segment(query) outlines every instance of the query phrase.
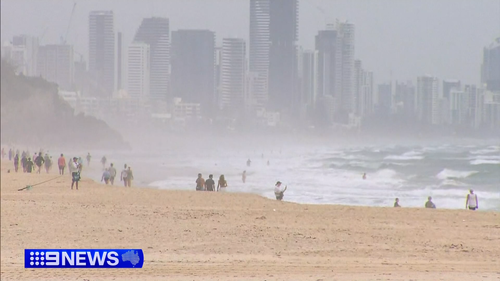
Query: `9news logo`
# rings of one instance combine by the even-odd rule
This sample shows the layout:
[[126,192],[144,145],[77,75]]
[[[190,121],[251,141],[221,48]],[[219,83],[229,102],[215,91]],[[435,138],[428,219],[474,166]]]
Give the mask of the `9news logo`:
[[25,268],[142,268],[144,261],[144,255],[141,249],[82,249],[25,249]]

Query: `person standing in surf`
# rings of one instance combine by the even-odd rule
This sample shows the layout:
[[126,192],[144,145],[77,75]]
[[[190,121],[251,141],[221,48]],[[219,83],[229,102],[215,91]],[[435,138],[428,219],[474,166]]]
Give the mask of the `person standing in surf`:
[[466,200],[466,204],[465,208],[470,210],[474,210],[478,209],[478,200],[477,196],[471,188],[469,194],[467,194]]
[[243,170],[242,178],[242,182],[245,183],[246,183],[246,176],[247,178],[246,173],[246,169],[244,172]]
[[281,188],[282,183],[279,181],[278,180],[275,186],[274,192],[276,197],[276,200],[280,201],[282,200],[284,196],[284,192],[287,190],[287,186],[286,185],[284,189]]

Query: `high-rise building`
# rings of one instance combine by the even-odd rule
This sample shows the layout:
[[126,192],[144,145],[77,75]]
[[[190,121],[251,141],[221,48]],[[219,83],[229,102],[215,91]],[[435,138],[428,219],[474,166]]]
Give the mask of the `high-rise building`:
[[488,47],[484,48],[482,69],[481,73],[481,77],[482,83],[486,85],[486,89],[490,91],[496,92],[500,92],[500,37],[495,40],[495,42]]
[[243,39],[235,38],[223,38],[222,45],[221,62],[220,107],[226,112],[231,115],[236,116],[244,111],[245,107],[245,98],[246,62],[246,44]]
[[415,117],[415,89],[414,85],[410,82],[402,83],[396,81],[395,88],[394,101],[396,108],[397,113],[400,113],[408,117]]
[[37,37],[35,37],[24,35],[14,36],[12,42],[6,46],[2,46],[2,57],[10,62],[16,69],[16,73],[21,73],[26,76],[34,76],[38,75],[37,70],[38,51],[39,47],[39,41]]
[[442,93],[443,98],[448,99],[450,93],[452,89],[459,90],[461,87],[461,82],[458,80],[443,80]]
[[122,36],[122,32],[117,32],[117,81],[116,86],[117,90],[121,90],[123,86],[122,77],[123,66],[122,64],[123,56],[122,51],[123,47]]
[[337,22],[337,30],[342,39],[341,42],[341,69],[342,67],[341,76],[342,74],[340,91],[341,95],[341,112],[349,114],[353,112],[355,107],[354,78],[354,68],[355,54],[354,43],[355,45],[354,36],[355,29],[354,25],[346,22]]
[[92,11],[89,15],[89,71],[92,79],[97,86],[98,91],[97,95],[103,97],[110,97],[113,93],[115,89],[115,44],[114,21],[114,16],[113,11]]
[[393,103],[392,82],[390,83],[386,83],[380,84],[378,85],[377,102],[377,112],[381,114],[388,115],[392,113]]
[[354,70],[355,83],[354,92],[355,106],[356,104],[354,113],[360,117],[365,117],[369,115],[373,112],[373,73],[362,68],[362,62],[359,60],[355,60],[355,72]]
[[269,56],[269,108],[273,110],[283,111],[287,111],[297,106],[298,100],[297,50],[296,42],[298,35],[298,0],[270,0],[269,5],[269,39],[270,43]]
[[150,76],[150,94],[152,98],[164,99],[171,98],[169,95],[170,71],[170,37],[169,18],[153,17],[151,18],[144,18],[134,37],[134,41],[149,43],[151,53],[150,60],[151,71]]
[[316,37],[316,49],[318,52],[318,94],[333,97],[333,106],[335,122],[347,123],[349,114],[356,112],[356,95],[354,47],[354,25],[349,23],[337,21],[335,26],[329,25],[326,30],[321,30]]
[[439,82],[436,77],[428,76],[421,76],[417,78],[417,89],[416,106],[418,119],[423,123],[437,125],[440,121],[440,103],[439,86]]
[[39,75],[47,80],[58,84],[59,88],[62,90],[74,90],[75,85],[74,82],[74,53],[72,45],[60,44],[62,45],[49,45],[39,46],[38,53],[38,62],[37,71]]
[[300,105],[306,106],[311,110],[313,110],[316,102],[317,88],[317,73],[316,69],[318,57],[318,51],[313,51],[308,50],[301,52],[301,63],[299,66],[300,88],[301,90],[299,100]]
[[341,80],[336,77],[341,76],[341,75],[337,73],[341,71],[340,63],[336,64],[338,60],[337,51],[339,44],[337,44],[337,30],[321,30],[316,37],[316,50],[318,53],[318,60],[317,67],[318,71],[317,76],[318,83],[317,87],[318,95],[325,96],[330,96],[337,101],[337,112],[340,108],[340,93],[340,88],[336,88],[336,84],[340,85],[340,83],[335,83]]
[[209,116],[214,110],[216,104],[215,89],[215,33],[208,30],[180,30],[172,32],[171,88],[173,97],[181,97],[183,101],[190,103],[200,103],[205,116]]
[[147,99],[150,97],[150,47],[147,43],[141,42],[133,42],[128,48],[128,64],[127,89],[129,96],[136,98],[140,98]]
[[270,32],[269,28],[270,20],[270,0],[250,0],[250,16],[249,51],[249,69],[252,73],[252,96],[255,101],[255,106],[262,108],[266,107],[268,100],[268,86],[269,64]]

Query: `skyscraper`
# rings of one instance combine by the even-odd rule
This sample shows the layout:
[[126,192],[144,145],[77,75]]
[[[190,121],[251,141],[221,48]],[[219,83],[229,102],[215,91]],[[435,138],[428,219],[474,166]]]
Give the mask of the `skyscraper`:
[[458,80],[443,80],[442,93],[443,91],[443,98],[449,98],[450,93],[452,89],[459,90],[461,87],[461,82]]
[[361,60],[355,60],[355,69],[354,73],[355,79],[355,85],[354,89],[355,95],[355,104],[356,104],[354,113],[360,117],[365,117],[373,112],[373,73],[363,69]]
[[317,76],[316,65],[317,67],[318,51],[303,51],[302,54],[300,69],[301,93],[299,101],[301,105],[306,105],[313,108],[316,102]]
[[113,11],[91,11],[89,17],[89,70],[92,80],[96,83],[99,93],[95,93],[102,97],[110,97],[114,91],[115,79],[115,44],[114,21],[114,16]]
[[396,82],[394,100],[396,105],[396,109],[398,113],[402,113],[404,115],[408,117],[415,117],[415,89],[414,85],[410,82],[404,83]]
[[215,108],[215,33],[208,30],[180,30],[172,32],[172,54],[171,77],[172,96],[181,98],[185,101],[191,103],[200,103],[205,116],[211,115]]
[[39,41],[37,37],[33,37],[25,35],[21,35],[19,36],[14,36],[11,44],[6,46],[2,46],[2,54],[3,58],[9,61],[15,68],[17,73],[22,73],[27,76],[37,76],[37,61],[38,57]]
[[417,78],[417,92],[416,103],[417,113],[418,119],[424,123],[429,124],[439,124],[440,119],[439,86],[438,80],[436,77],[428,76],[421,76]]
[[348,122],[348,116],[356,111],[355,69],[354,56],[354,25],[347,23],[338,21],[334,27],[329,25],[326,30],[321,30],[316,37],[316,49],[318,52],[318,94],[332,97],[333,109],[333,115],[336,122],[344,123]]
[[484,48],[483,55],[483,62],[482,67],[481,76],[482,83],[486,84],[486,89],[490,91],[496,92],[500,92],[500,36],[488,48]]
[[341,56],[342,73],[341,90],[341,113],[348,114],[353,112],[355,107],[354,78],[354,69],[355,53],[354,44],[355,44],[354,37],[354,25],[346,22],[337,22],[337,32],[341,35],[342,39]]
[[244,100],[245,96],[246,64],[246,45],[244,39],[234,38],[224,38],[222,43],[221,64],[221,87],[220,92],[221,96],[220,101],[220,105],[224,111],[236,117],[244,111],[245,107]]
[[270,0],[269,5],[269,38],[270,42],[269,57],[269,107],[274,110],[283,111],[287,111],[297,106],[298,102],[297,48],[296,44],[298,33],[298,0]]
[[121,90],[123,86],[122,77],[123,66],[122,64],[123,56],[122,51],[123,47],[122,38],[122,32],[117,32],[117,81],[116,86],[117,90]]
[[39,75],[49,81],[57,83],[60,89],[67,90],[74,90],[74,53],[72,45],[60,44],[62,45],[50,45],[40,46],[38,50],[38,64],[37,71]]
[[341,75],[337,73],[342,69],[338,66],[342,65],[337,63],[338,60],[337,51],[338,46],[337,41],[337,31],[333,30],[320,30],[316,36],[315,43],[318,54],[318,94],[322,96],[330,96],[336,100],[338,100],[337,107],[338,109],[340,106],[340,94],[336,94],[341,90],[336,88],[336,82],[341,81],[337,77]]
[[377,101],[377,111],[379,114],[388,115],[392,113],[393,98],[392,89],[392,83],[385,83],[383,84],[379,84],[378,86]]
[[141,98],[145,99],[149,98],[150,92],[150,47],[147,43],[141,42],[133,42],[128,48],[128,64],[127,89],[129,96],[137,98]]
[[154,17],[143,19],[141,24],[134,37],[134,41],[149,43],[151,53],[150,58],[151,75],[150,76],[150,94],[152,98],[168,99],[169,95],[170,65],[170,38],[169,19],[167,18]]
[[270,0],[250,0],[250,15],[249,60],[249,70],[254,73],[252,80],[253,81],[251,89],[254,100],[256,106],[262,108],[266,107],[268,100],[268,86],[269,64],[269,47],[270,49],[269,29],[270,17],[269,10]]

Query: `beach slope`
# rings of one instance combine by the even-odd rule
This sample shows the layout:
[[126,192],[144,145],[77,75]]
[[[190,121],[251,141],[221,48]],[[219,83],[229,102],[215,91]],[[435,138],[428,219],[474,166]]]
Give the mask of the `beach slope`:
[[[87,179],[82,180],[80,190],[70,190],[70,176],[65,176],[24,191],[16,191],[21,187],[54,178],[55,174],[38,174],[7,173],[10,163],[2,162],[1,181],[1,280],[316,280],[500,280],[500,214],[493,212],[478,212],[459,210],[354,207],[326,205],[302,205],[265,199],[251,194],[192,192],[104,186]],[[145,251],[144,269],[77,269],[24,269],[24,248],[140,248]]]

